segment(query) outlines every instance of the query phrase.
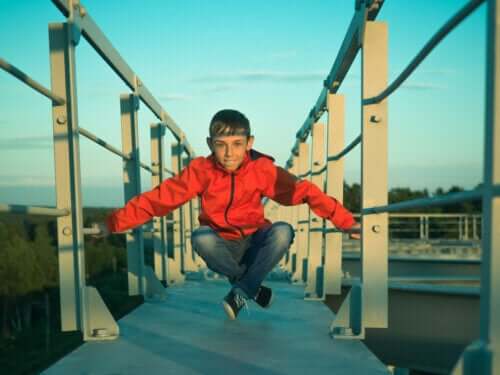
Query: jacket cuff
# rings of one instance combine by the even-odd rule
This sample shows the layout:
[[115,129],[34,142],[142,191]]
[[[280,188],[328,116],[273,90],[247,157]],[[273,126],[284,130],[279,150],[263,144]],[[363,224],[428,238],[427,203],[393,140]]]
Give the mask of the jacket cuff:
[[351,228],[356,222],[356,221],[351,212],[349,211],[338,202],[337,202],[336,206],[334,210],[328,219],[340,230],[347,230]]

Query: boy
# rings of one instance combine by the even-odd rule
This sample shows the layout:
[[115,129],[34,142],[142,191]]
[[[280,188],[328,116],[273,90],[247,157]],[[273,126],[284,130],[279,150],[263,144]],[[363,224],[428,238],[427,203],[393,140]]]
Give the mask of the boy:
[[[193,248],[206,263],[210,269],[227,277],[232,287],[223,300],[224,309],[230,320],[235,318],[248,299],[252,299],[263,308],[269,307],[272,301],[272,290],[260,284],[268,273],[277,265],[292,243],[295,232],[290,224],[283,222],[272,223],[264,218],[262,197],[268,197],[284,205],[307,203],[316,214],[333,222],[336,227],[342,230],[358,227],[351,213],[333,198],[326,195],[316,186],[305,180],[300,180],[283,169],[274,165],[274,159],[252,149],[254,138],[251,134],[248,120],[241,112],[226,109],[217,112],[211,120],[207,143],[212,153],[209,157],[197,157],[178,175],[164,181],[152,190],[134,197],[122,208],[107,216],[105,232],[120,232],[140,225],[148,221],[154,216],[164,216],[196,196],[201,197],[201,207],[199,217],[200,227],[193,232],[191,238]],[[350,235],[354,238],[360,238],[355,234]]]

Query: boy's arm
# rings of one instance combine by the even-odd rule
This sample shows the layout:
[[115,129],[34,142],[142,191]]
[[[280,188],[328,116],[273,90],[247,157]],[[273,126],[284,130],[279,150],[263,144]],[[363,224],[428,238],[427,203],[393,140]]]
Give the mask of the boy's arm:
[[107,217],[106,224],[110,232],[121,232],[138,226],[150,220],[154,216],[164,216],[202,192],[204,184],[203,169],[201,165],[203,158],[197,158],[192,161],[181,173],[164,181],[159,185],[150,191],[140,194],[129,200],[123,208],[116,210]]
[[343,205],[334,198],[325,194],[314,184],[306,180],[299,179],[282,168],[273,164],[266,171],[268,183],[265,195],[279,203],[285,205],[295,205],[307,203],[314,213],[322,218],[330,220],[338,229],[345,230],[352,228],[356,222],[351,212],[346,209]]

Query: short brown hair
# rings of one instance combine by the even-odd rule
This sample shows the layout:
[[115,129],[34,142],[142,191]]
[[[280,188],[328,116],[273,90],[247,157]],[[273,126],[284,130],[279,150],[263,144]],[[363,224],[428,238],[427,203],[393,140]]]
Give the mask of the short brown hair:
[[213,117],[210,123],[209,133],[211,137],[224,136],[241,135],[249,137],[251,133],[250,129],[250,125],[249,121],[244,114],[236,110],[228,109],[224,109],[217,112]]

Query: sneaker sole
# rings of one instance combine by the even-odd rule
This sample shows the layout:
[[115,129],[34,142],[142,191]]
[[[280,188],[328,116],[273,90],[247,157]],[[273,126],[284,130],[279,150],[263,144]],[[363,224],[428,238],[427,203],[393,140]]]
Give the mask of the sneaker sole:
[[236,320],[236,317],[232,309],[228,303],[224,301],[223,300],[222,304],[224,308],[226,314],[230,320]]

